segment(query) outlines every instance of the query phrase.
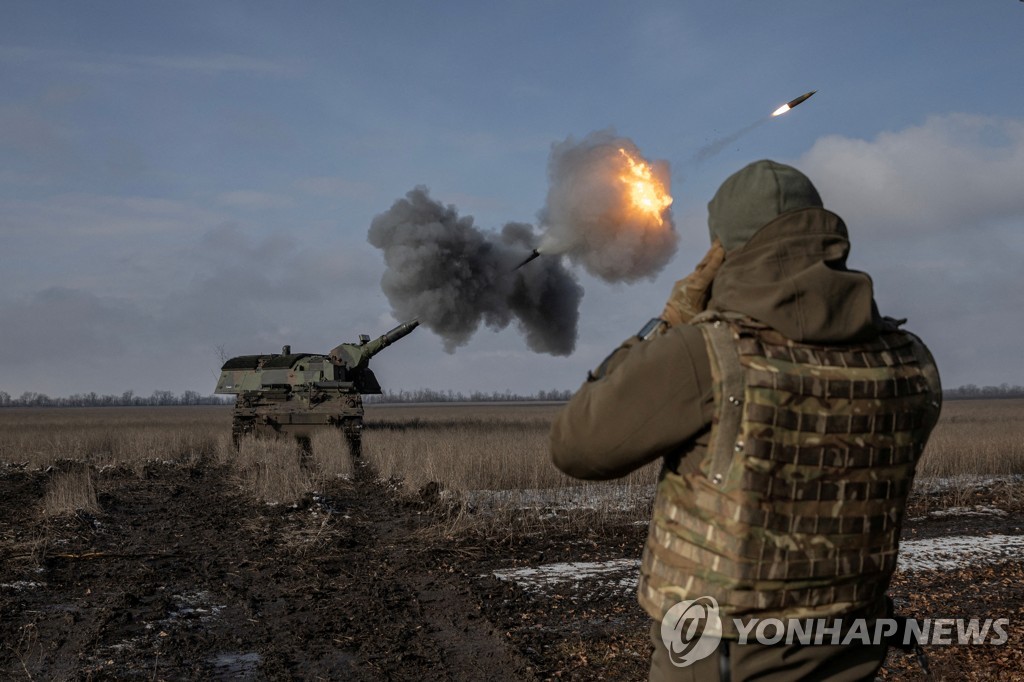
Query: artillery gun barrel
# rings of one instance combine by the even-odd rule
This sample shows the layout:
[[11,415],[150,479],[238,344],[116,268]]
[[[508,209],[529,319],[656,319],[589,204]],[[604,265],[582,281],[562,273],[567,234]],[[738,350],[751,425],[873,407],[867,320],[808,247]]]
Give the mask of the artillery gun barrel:
[[373,340],[358,344],[346,343],[341,344],[331,351],[330,356],[333,362],[351,369],[365,368],[371,358],[385,348],[412,332],[419,324],[417,318],[398,326],[377,338]]
[[420,323],[417,318],[397,326],[374,340],[369,342],[362,348],[364,356],[368,359],[372,357],[388,346],[410,334]]

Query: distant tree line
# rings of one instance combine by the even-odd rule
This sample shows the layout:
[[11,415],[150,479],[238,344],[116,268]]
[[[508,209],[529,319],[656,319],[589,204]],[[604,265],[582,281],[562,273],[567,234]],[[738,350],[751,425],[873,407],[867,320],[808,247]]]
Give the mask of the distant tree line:
[[4,391],[0,391],[0,407],[105,407],[214,405],[233,404],[233,397],[212,396],[203,396],[195,391],[188,390],[177,396],[170,391],[156,390],[149,396],[140,396],[129,390],[119,395],[101,395],[93,392],[53,398],[45,394],[27,391],[16,398]]
[[[0,407],[100,407],[227,405],[235,403],[233,396],[203,395],[189,389],[178,396],[169,391],[158,390],[147,396],[136,395],[133,391],[126,391],[119,395],[101,395],[94,392],[75,394],[65,397],[51,397],[45,394],[27,391],[16,397],[0,389]],[[368,403],[514,402],[519,401],[568,401],[573,394],[573,390],[541,390],[534,394],[526,395],[514,393],[508,390],[487,392],[474,391],[467,394],[460,391],[421,388],[414,390],[385,391],[382,395],[368,395],[363,398]],[[1024,386],[1004,384],[997,386],[979,386],[971,384],[943,390],[943,397],[948,400],[975,399],[1024,398]]]
[[987,399],[1010,398],[1024,398],[1024,386],[1003,383],[999,386],[988,386],[980,387],[973,384],[969,384],[955,388],[943,390],[944,399]]
[[534,394],[530,395],[515,394],[508,390],[501,392],[496,391],[490,392],[475,391],[468,394],[450,390],[438,390],[425,388],[414,390],[385,391],[380,395],[370,395],[364,397],[364,401],[370,403],[408,403],[431,402],[501,402],[524,401],[567,401],[572,395],[574,391],[553,389],[549,391],[541,390]]
[[[509,391],[488,393],[478,391],[467,394],[460,392],[422,388],[415,390],[385,391],[380,395],[364,396],[365,402],[376,403],[461,402],[555,401],[568,401],[575,391],[554,389],[547,391],[543,390],[531,395],[514,394]],[[997,386],[987,386],[981,387],[971,384],[943,390],[943,397],[950,400],[963,399],[981,399],[1024,398],[1024,386],[1004,384]]]
[[[65,397],[51,397],[46,394],[27,391],[16,397],[0,390],[0,407],[112,407],[145,406],[229,405],[234,403],[234,396],[205,395],[189,390],[177,396],[170,391],[156,390],[149,396],[136,395],[133,391],[126,391],[119,395],[100,395],[95,392],[76,394]],[[487,392],[475,391],[467,394],[450,390],[420,389],[416,390],[385,391],[382,395],[368,395],[363,398],[367,403],[461,402],[559,401],[567,401],[573,392],[569,390],[543,390],[531,395],[516,394],[507,390],[503,392]]]

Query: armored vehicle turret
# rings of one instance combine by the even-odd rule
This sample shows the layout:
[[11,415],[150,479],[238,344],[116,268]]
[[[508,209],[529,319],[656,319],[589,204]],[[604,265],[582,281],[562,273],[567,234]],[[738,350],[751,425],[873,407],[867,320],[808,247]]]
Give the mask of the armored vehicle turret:
[[342,343],[326,354],[292,353],[290,346],[284,346],[280,354],[239,356],[226,361],[222,367],[215,393],[236,395],[232,433],[235,444],[245,434],[286,434],[307,442],[313,434],[326,428],[338,428],[344,432],[354,456],[360,456],[363,409],[362,394],[381,394],[381,387],[368,364],[370,359],[382,350],[412,332],[420,324],[416,319],[396,327],[376,339],[361,334],[359,343]]

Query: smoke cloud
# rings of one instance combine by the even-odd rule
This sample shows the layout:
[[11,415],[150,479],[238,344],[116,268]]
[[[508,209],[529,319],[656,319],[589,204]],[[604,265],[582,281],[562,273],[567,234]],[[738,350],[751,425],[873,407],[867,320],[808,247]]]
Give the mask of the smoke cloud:
[[678,238],[669,209],[639,210],[631,194],[630,158],[648,165],[653,186],[669,194],[670,172],[666,161],[646,162],[635,144],[627,138],[616,136],[613,130],[592,132],[579,141],[571,137],[553,146],[549,163],[550,186],[545,207],[538,216],[546,231],[538,250],[545,254],[563,253],[593,275],[610,282],[633,281],[643,278],[653,278],[675,254]]
[[[529,224],[509,223],[499,232],[476,228],[471,217],[460,217],[454,206],[445,206],[429,197],[426,187],[417,187],[372,221],[368,242],[384,251],[386,268],[381,285],[397,317],[404,320],[415,318],[441,336],[449,353],[467,342],[482,324],[498,331],[514,322],[533,351],[567,356],[575,347],[582,288],[556,255],[563,254],[595,276],[614,283],[654,276],[675,254],[677,238],[670,210],[668,163],[646,161],[632,141],[609,130],[592,133],[577,142],[571,137],[553,146],[549,163],[550,186],[545,207],[539,213],[542,237]],[[545,255],[521,269],[516,268],[531,251]]]
[[482,324],[499,331],[515,321],[532,351],[568,356],[575,348],[579,304],[584,291],[557,258],[538,259],[526,270],[512,271],[516,264],[534,247],[538,238],[529,224],[509,223],[498,233],[476,227],[471,216],[460,217],[454,206],[445,206],[429,197],[427,188],[421,186],[411,191],[372,221],[368,236],[369,242],[383,251],[386,267],[381,286],[398,319],[416,318],[443,338],[447,352],[465,344]]

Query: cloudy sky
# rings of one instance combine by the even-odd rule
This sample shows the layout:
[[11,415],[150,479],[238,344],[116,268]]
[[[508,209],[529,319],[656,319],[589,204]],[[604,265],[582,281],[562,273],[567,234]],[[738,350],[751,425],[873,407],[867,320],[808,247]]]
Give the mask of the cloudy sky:
[[[220,348],[230,355],[278,351],[281,345],[321,352],[361,333],[380,334],[396,322],[381,288],[383,255],[366,241],[371,221],[418,184],[487,230],[515,221],[535,223],[548,189],[547,166],[552,144],[607,128],[632,139],[647,157],[671,164],[679,251],[657,278],[614,286],[577,271],[583,294],[576,351],[566,358],[534,354],[513,325],[498,333],[484,327],[451,355],[432,332],[422,328],[375,363],[384,387],[527,392],[576,386],[609,350],[660,309],[673,281],[690,270],[707,248],[706,203],[724,178],[750,161],[768,157],[796,165],[813,178],[827,205],[845,218],[852,236],[851,266],[872,273],[882,313],[902,318],[933,347],[946,385],[1024,383],[1024,267],[1024,4],[1015,0],[870,2],[436,2],[49,2],[6,0],[0,30],[0,390],[51,394],[213,390]],[[699,163],[698,151],[757,121],[785,101],[814,88],[819,93],[800,108],[753,130]]]

